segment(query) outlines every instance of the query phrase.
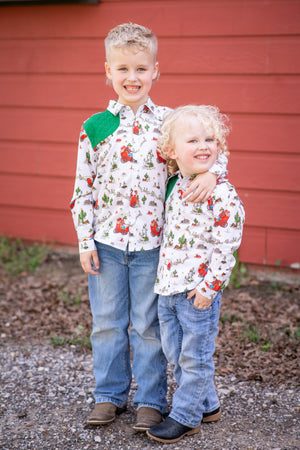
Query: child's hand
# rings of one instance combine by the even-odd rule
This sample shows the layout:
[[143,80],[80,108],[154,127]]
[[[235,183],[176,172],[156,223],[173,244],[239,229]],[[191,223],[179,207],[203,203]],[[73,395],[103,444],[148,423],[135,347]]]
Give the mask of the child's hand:
[[[204,202],[208,200],[214,189],[216,185],[217,175],[216,175],[208,171],[201,174],[198,174],[195,178],[189,185],[186,191],[184,192],[182,197],[187,199],[186,201],[195,203],[200,202]],[[185,197],[189,196],[188,198]],[[190,196],[189,195],[192,192]]]
[[[98,256],[98,254],[96,250],[92,251],[88,251],[80,254],[80,262],[84,272],[92,275],[96,275],[99,274],[98,270],[100,266]],[[93,270],[92,262],[94,263],[93,264],[97,270]]]
[[195,299],[193,303],[196,308],[201,309],[205,309],[209,307],[211,305],[212,301],[206,297],[202,296],[196,289],[194,289],[188,294],[187,298],[190,299],[195,296]]

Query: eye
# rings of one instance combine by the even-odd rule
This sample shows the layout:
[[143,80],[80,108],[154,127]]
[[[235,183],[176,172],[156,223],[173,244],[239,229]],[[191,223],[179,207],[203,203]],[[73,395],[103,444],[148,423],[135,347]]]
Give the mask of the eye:
[[195,143],[198,141],[195,139],[192,139],[188,140],[188,143]]
[[214,142],[214,138],[206,138],[206,142]]
[[127,71],[127,68],[125,67],[120,67],[118,70],[122,72],[123,72]]
[[146,71],[146,69],[142,67],[138,68],[139,73],[140,72],[142,72]]

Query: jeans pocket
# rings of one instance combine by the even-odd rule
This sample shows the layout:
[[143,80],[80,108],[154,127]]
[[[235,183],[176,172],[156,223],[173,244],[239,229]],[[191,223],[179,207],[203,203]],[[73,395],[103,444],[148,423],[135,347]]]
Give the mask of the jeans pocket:
[[194,303],[195,297],[194,295],[192,298],[188,299],[187,300],[191,306],[193,310],[194,310],[199,314],[205,314],[209,313],[212,309],[212,303],[209,307],[200,309],[201,308],[196,307]]

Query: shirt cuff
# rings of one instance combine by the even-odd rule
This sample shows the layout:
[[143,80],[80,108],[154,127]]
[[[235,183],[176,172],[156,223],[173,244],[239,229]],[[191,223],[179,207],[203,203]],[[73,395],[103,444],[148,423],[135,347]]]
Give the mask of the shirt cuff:
[[220,290],[221,289],[217,287],[219,286],[208,285],[204,280],[196,287],[196,289],[200,294],[209,299],[212,301],[216,297]]
[[84,239],[81,241],[79,241],[79,253],[83,253],[88,251],[92,251],[96,250],[96,246],[94,240],[95,239],[87,238],[89,239]]

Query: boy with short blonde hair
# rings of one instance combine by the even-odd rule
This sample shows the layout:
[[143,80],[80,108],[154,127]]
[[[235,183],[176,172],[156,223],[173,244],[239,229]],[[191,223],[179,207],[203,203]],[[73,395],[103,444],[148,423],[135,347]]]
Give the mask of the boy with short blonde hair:
[[[149,92],[158,75],[157,50],[156,38],[151,30],[137,24],[121,24],[110,31],[105,41],[107,56],[105,64],[106,75],[119,99],[110,101],[107,110],[94,115],[84,122],[80,135],[74,195],[71,204],[73,218],[79,241],[80,261],[84,271],[89,274],[89,293],[93,320],[92,343],[96,384],[94,395],[96,404],[86,423],[90,425],[101,425],[109,423],[125,408],[132,378],[132,369],[138,386],[134,399],[138,411],[134,430],[144,431],[161,421],[167,408],[166,393],[167,389],[166,362],[161,347],[157,310],[157,296],[153,291],[156,275],[164,216],[164,204],[167,175],[167,169],[164,159],[157,154],[157,143],[163,118],[171,109],[155,105],[149,97]],[[210,185],[215,186],[215,176],[207,173],[200,185]],[[214,174],[224,170],[224,166],[216,164]],[[133,360],[131,371],[130,352],[131,343]]]

